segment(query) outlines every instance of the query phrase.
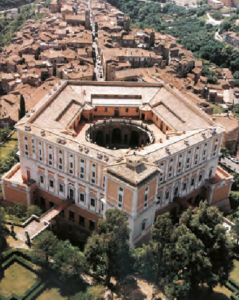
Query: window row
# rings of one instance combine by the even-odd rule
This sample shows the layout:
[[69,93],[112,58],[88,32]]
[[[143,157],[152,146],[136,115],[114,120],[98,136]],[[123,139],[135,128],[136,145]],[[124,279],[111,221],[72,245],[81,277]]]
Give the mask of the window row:
[[[68,216],[65,215],[65,211],[63,211],[65,210],[61,211],[60,216],[66,218],[64,217],[68,217],[68,220],[72,222],[77,223],[82,227],[86,228],[86,218],[84,216],[80,215],[78,215],[78,221],[75,215],[75,212],[73,211],[69,211],[69,212]],[[95,221],[89,219],[88,222],[89,230],[94,231],[96,227],[95,225]]]
[[[194,155],[192,150],[188,150],[185,154],[179,154],[177,157],[171,158],[168,164],[168,168],[166,171],[166,162],[162,162],[159,166],[164,172],[161,173],[159,177],[159,182],[163,182],[164,180],[172,178],[176,172],[177,175],[182,173],[183,171],[183,166],[185,166],[185,170],[189,170],[190,168],[195,166],[202,162],[206,161],[206,160],[208,153],[208,144],[206,143],[201,146],[201,150],[199,145],[196,149],[195,148]],[[218,148],[218,144],[219,140],[217,139],[216,138],[213,150],[213,156],[216,156]],[[186,159],[185,164],[184,163],[184,159]],[[201,157],[200,159],[200,155],[201,153]]]

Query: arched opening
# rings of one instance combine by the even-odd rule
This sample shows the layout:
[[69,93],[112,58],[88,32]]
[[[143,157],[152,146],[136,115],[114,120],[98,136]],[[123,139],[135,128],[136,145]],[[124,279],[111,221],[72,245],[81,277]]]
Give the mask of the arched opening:
[[119,144],[122,142],[121,138],[122,140],[121,135],[121,129],[119,128],[114,128],[112,132],[112,143],[115,144]]
[[131,137],[130,144],[131,147],[135,147],[139,145],[139,133],[136,131],[132,131]]
[[101,131],[97,131],[96,136],[96,143],[100,146],[104,146],[104,135],[103,131],[99,130]]

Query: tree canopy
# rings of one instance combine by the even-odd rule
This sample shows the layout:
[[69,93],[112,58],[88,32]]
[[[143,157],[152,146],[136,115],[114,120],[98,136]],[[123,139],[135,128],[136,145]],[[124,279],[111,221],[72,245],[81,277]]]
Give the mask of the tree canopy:
[[99,221],[99,234],[94,233],[88,240],[84,252],[85,256],[89,269],[93,271],[96,276],[103,277],[106,285],[109,286],[111,277],[114,276],[119,281],[127,275],[129,271],[130,267],[130,247],[128,242],[129,236],[128,218],[126,213],[117,209],[110,209],[112,210],[107,210],[105,219]]

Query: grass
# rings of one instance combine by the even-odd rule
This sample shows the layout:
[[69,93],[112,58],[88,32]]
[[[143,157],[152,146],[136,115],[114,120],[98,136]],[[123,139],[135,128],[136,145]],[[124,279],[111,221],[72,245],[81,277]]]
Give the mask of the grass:
[[7,297],[9,294],[14,293],[19,296],[21,295],[35,283],[37,279],[37,275],[34,273],[30,271],[16,262],[10,266],[4,273],[4,278],[1,280],[0,285],[0,290],[3,296]]
[[225,113],[225,110],[216,104],[214,103],[210,103],[210,105],[212,105],[214,109],[213,110],[213,114],[220,114]]
[[17,132],[15,132],[12,136],[7,142],[2,145],[0,145],[0,157],[5,158],[6,158],[13,149],[18,145]]
[[66,298],[62,296],[61,296],[59,288],[50,288],[52,289],[48,289],[43,292],[36,300],[50,300],[48,299],[55,300],[61,300],[68,299]]

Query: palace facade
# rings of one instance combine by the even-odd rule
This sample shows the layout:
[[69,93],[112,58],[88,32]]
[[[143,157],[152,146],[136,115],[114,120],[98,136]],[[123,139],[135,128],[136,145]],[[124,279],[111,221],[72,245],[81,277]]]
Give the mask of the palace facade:
[[73,234],[79,240],[83,241],[92,230],[97,230],[98,219],[104,218],[106,210],[113,208],[124,210],[128,215],[131,232],[129,241],[134,244],[148,237],[156,216],[164,212],[169,211],[176,216],[182,208],[197,205],[201,199],[207,199],[208,203],[225,210],[230,206],[228,198],[233,178],[218,166],[221,144],[223,140],[224,129],[218,125],[205,113],[199,108],[193,105],[183,94],[164,83],[98,82],[59,81],[41,101],[16,124],[20,150],[20,163],[13,167],[3,178],[3,196],[5,200],[18,202],[26,205],[37,204],[47,211],[52,207],[62,208],[52,222],[67,234]]

